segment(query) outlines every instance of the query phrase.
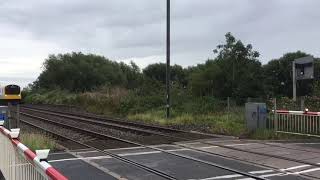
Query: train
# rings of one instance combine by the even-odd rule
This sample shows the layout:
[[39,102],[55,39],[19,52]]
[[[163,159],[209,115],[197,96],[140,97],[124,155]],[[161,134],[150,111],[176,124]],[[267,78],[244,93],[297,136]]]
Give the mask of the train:
[[3,105],[11,102],[15,103],[19,103],[21,100],[21,90],[20,86],[13,84],[9,84],[11,85],[0,86],[0,103]]

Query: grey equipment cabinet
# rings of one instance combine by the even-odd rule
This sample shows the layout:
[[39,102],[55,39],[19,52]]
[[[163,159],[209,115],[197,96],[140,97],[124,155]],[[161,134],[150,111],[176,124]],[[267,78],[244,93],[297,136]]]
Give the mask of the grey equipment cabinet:
[[246,116],[246,121],[247,127],[250,131],[255,130],[259,128],[266,128],[267,118],[267,110],[266,103],[256,103],[250,102],[245,104]]

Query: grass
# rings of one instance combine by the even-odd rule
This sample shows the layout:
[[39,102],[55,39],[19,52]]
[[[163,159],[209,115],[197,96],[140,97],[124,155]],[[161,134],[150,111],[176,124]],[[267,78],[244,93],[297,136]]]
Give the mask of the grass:
[[56,142],[52,139],[46,136],[41,134],[31,133],[23,133],[25,134],[21,134],[20,139],[21,142],[29,148],[34,151],[36,150],[47,149],[54,150],[58,147],[57,146]]
[[137,121],[154,124],[169,126],[179,127],[184,129],[195,130],[209,133],[227,135],[235,136],[243,138],[255,139],[262,140],[272,140],[299,139],[306,138],[299,136],[290,134],[276,133],[275,131],[268,129],[258,129],[253,132],[249,132],[246,128],[244,113],[243,108],[234,108],[230,113],[224,112],[211,113],[198,115],[183,113],[172,112],[172,116],[170,119],[166,119],[165,115],[163,110],[157,110],[149,111],[145,113],[133,114],[128,115],[129,120]]
[[188,129],[196,130],[211,133],[222,134],[226,135],[239,136],[246,133],[245,123],[244,112],[238,111],[240,112],[222,113],[224,112],[197,115],[185,113],[180,113],[172,112],[172,117],[169,119],[165,119],[164,111],[159,110],[155,111],[149,111],[145,113],[133,114],[128,115],[128,120],[141,121],[147,123],[180,127]]

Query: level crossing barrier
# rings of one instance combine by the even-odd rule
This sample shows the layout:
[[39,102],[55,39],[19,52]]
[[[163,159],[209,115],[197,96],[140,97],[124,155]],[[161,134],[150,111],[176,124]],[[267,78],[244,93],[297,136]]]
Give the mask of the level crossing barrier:
[[47,163],[45,159],[42,159],[42,155],[38,154],[37,155],[18,140],[19,133],[19,129],[13,129],[10,131],[0,125],[0,169],[3,175],[6,180],[67,180],[67,178],[60,173],[49,164]]
[[273,129],[278,132],[281,132],[293,134],[297,134],[320,137],[320,112],[309,112],[307,108],[305,111],[298,111],[280,110],[276,110],[276,112],[273,110],[268,119],[268,124],[269,128]]

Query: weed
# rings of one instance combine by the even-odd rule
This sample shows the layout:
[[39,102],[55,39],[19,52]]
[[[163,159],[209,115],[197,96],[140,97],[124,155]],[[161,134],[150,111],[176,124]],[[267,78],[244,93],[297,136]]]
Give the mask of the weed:
[[29,148],[34,151],[36,150],[45,149],[55,150],[56,148],[56,142],[52,139],[46,136],[41,134],[29,133],[22,133],[20,137],[21,142],[27,146]]

